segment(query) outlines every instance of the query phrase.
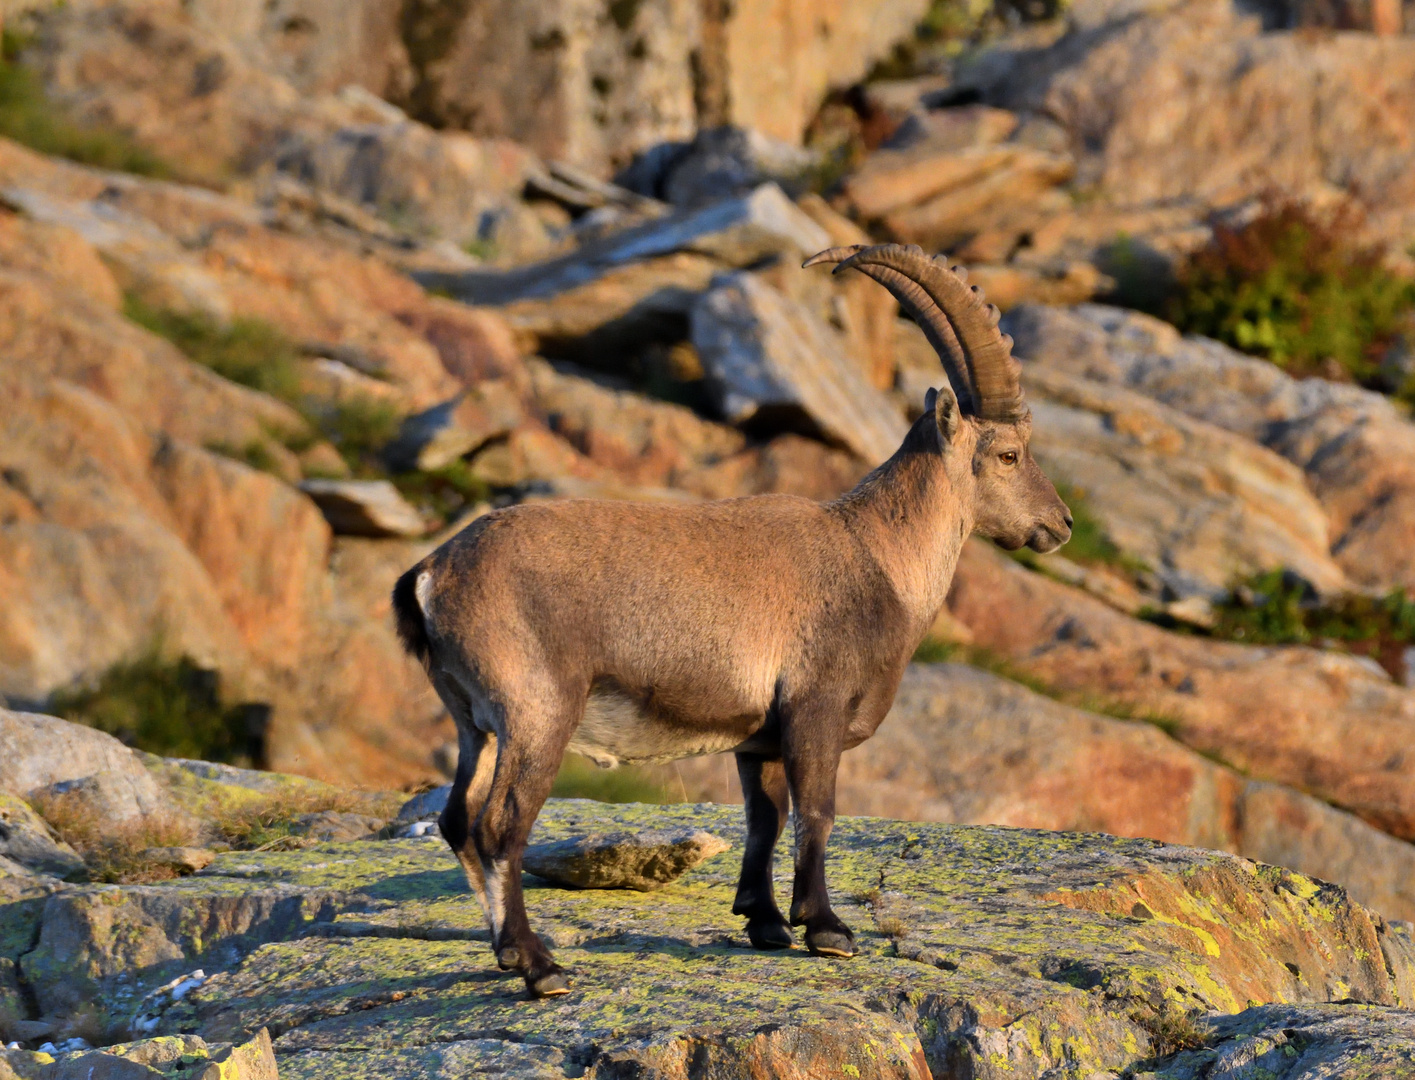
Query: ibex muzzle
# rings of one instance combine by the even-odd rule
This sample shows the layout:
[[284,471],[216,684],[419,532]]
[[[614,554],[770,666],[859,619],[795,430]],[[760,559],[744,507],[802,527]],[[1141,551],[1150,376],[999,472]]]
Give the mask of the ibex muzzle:
[[[948,376],[895,454],[846,495],[827,504],[776,494],[688,506],[575,500],[517,506],[483,516],[405,574],[392,593],[398,628],[458,724],[461,757],[441,827],[487,914],[499,966],[521,973],[534,996],[567,992],[567,978],[528,923],[521,890],[521,860],[526,841],[567,748],[607,765],[733,751],[743,786],[748,832],[734,912],[746,917],[746,934],[756,949],[790,948],[798,925],[812,954],[848,958],[854,951],[852,931],[831,911],[823,869],[840,754],[870,737],[885,716],[907,663],[944,603],[963,541],[975,530],[1007,547],[1052,551],[1069,539],[1071,515],[1029,454],[1030,422],[1008,338],[997,331],[997,315],[960,271],[930,259],[918,248],[889,245],[825,251],[806,263],[835,262],[874,277],[894,294],[937,349]],[[772,895],[772,851],[794,805],[795,879],[788,923]]]

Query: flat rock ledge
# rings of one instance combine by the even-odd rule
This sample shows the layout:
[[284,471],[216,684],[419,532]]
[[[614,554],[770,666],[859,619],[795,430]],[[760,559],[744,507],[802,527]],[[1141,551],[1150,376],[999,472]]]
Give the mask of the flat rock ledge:
[[[267,1027],[285,1080],[390,1080],[475,1074],[685,1080],[689,1077],[1012,1078],[1188,1077],[1415,1077],[1411,1046],[1415,951],[1408,925],[1383,922],[1332,885],[1226,854],[1099,835],[844,818],[836,824],[827,871],[837,911],[855,930],[859,955],[850,961],[811,958],[804,949],[756,954],[731,908],[743,836],[739,807],[625,805],[555,799],[545,808],[533,839],[541,844],[650,829],[710,830],[733,845],[653,893],[563,889],[526,877],[531,919],[573,975],[571,995],[528,1002],[520,978],[495,969],[480,912],[452,856],[437,837],[321,844],[300,852],[224,853],[194,876],[155,886],[65,886],[0,905],[0,947],[24,993],[47,1016],[92,999],[141,1014],[154,1034],[194,1034],[214,1043],[241,1043]],[[790,854],[777,861],[777,894],[788,900]],[[185,993],[151,994],[199,968]]]

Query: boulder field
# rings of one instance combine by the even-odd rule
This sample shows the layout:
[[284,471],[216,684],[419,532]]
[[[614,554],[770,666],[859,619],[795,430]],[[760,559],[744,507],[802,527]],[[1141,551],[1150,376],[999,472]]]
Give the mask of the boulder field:
[[[0,908],[0,940],[29,998],[48,1009],[76,996],[134,1016],[145,1032],[240,1043],[268,1029],[282,1078],[400,1078],[495,1073],[541,1077],[978,1077],[1415,1076],[1415,948],[1407,924],[1386,923],[1333,885],[1231,855],[1111,836],[844,818],[836,824],[827,871],[837,910],[855,930],[860,955],[848,962],[811,958],[803,949],[755,954],[730,910],[743,837],[739,811],[714,805],[659,807],[552,800],[537,823],[534,841],[568,841],[591,833],[682,827],[706,828],[732,845],[657,892],[564,889],[527,877],[531,918],[574,976],[570,996],[528,1002],[519,978],[495,970],[482,916],[449,852],[438,837],[322,844],[297,852],[231,852],[193,876],[161,885],[31,887]],[[778,893],[789,890],[789,854],[777,866]]]

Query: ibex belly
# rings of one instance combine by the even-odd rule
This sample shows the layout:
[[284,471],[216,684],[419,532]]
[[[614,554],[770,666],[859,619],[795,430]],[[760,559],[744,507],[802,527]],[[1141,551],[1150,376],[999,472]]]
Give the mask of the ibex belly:
[[590,692],[582,721],[568,748],[605,768],[625,763],[654,763],[729,750],[741,744],[764,724],[765,714],[727,717],[722,719],[698,718],[686,719],[656,704],[651,694],[632,694],[613,684],[598,685]]

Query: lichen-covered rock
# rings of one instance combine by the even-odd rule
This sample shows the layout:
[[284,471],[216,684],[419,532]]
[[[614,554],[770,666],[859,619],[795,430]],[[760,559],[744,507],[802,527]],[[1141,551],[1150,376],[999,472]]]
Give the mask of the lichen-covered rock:
[[178,1035],[161,1037],[78,1052],[58,1053],[0,1050],[0,1080],[157,1080],[179,1076],[193,1080],[278,1080],[278,1069],[268,1032],[263,1029],[240,1045],[211,1045],[196,1035]]
[[348,903],[343,896],[322,890],[276,885],[253,886],[239,878],[208,879],[199,875],[166,886],[88,887],[67,890],[49,897],[37,913],[33,902],[0,907],[0,926],[15,918],[26,926],[38,919],[38,935],[19,957],[20,972],[43,1013],[63,1015],[101,995],[115,1012],[126,1004],[135,1007],[142,991],[199,961],[211,968],[230,964],[259,943],[291,937],[313,922],[325,921]]
[[[1156,725],[1100,715],[1047,698],[1014,681],[961,664],[915,664],[906,671],[888,718],[869,742],[842,755],[835,801],[840,814],[1107,833],[1229,851],[1344,886],[1356,900],[1391,919],[1415,920],[1415,845],[1389,836],[1354,816],[1289,786],[1249,778],[1184,746]],[[688,799],[741,801],[735,768],[730,761],[708,757],[678,762],[659,773],[672,791],[681,780]]]
[[727,841],[702,830],[687,827],[674,829],[653,829],[636,832],[595,833],[555,842],[529,845],[524,854],[523,866],[527,871],[551,882],[583,889],[627,888],[642,891],[651,891],[674,880],[712,856],[728,850],[731,845]]
[[137,757],[172,798],[182,807],[195,815],[209,817],[276,798],[300,799],[335,794],[339,789],[312,779],[270,771],[241,768],[220,763],[178,758],[164,758],[142,752],[136,752]]
[[1210,1018],[1203,1033],[1206,1045],[1132,1072],[1133,1080],[1198,1080],[1221,1077],[1227,1080],[1408,1080],[1415,1075],[1415,1013],[1407,1009],[1353,1005],[1269,1005],[1249,1009],[1232,1016]]
[[[44,903],[37,946],[25,943],[21,967],[41,1000],[100,985],[113,1001],[200,961],[209,978],[159,1014],[158,1028],[231,1041],[269,1025],[284,1076],[409,1078],[493,1064],[535,1075],[570,1067],[603,1077],[634,1073],[682,1079],[710,1066],[715,1075],[852,1075],[896,1078],[947,1075],[1080,1077],[1137,1065],[1164,1049],[1163,1034],[1181,1022],[1269,1003],[1359,1002],[1403,1006],[1415,988],[1415,952],[1401,928],[1372,918],[1337,887],[1223,854],[1113,837],[847,819],[837,822],[827,869],[836,909],[856,929],[859,955],[848,963],[751,951],[731,909],[738,859],[721,853],[652,894],[546,888],[526,877],[531,918],[573,973],[573,993],[551,1004],[527,1002],[492,962],[483,915],[444,843],[436,838],[326,846],[301,852],[231,853],[195,877],[160,886],[73,890]],[[554,843],[598,832],[707,828],[741,847],[740,810],[707,806],[617,806],[553,799],[538,820],[533,840]],[[254,899],[280,896],[295,917],[256,919]],[[59,957],[55,943],[99,924],[89,942]],[[789,889],[790,859],[783,852],[777,890]],[[126,958],[149,975],[121,974]],[[102,979],[75,975],[107,966]]]

